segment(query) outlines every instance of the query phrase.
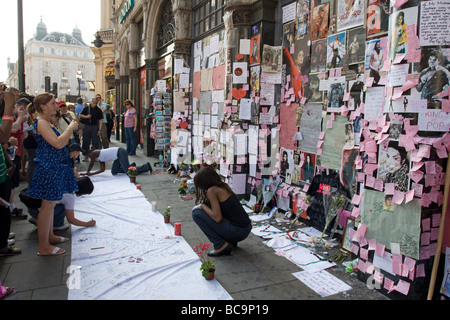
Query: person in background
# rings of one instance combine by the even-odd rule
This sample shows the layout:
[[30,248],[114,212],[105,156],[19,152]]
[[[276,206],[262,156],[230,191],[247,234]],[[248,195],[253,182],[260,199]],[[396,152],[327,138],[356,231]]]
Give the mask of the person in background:
[[209,167],[204,167],[195,175],[194,180],[196,199],[196,205],[192,210],[192,215],[193,219],[199,227],[214,245],[214,250],[208,253],[209,256],[215,256],[230,255],[232,248],[236,246],[238,242],[247,238],[252,228],[248,215],[235,194],[230,187],[226,184],[215,170]]
[[[82,177],[77,179],[78,191],[74,193],[65,193],[60,201],[56,201],[54,212],[53,231],[69,229],[69,224],[85,227],[92,227],[96,225],[96,221],[92,219],[88,221],[82,221],[76,218],[74,212],[76,197],[80,197],[84,195],[88,195],[92,193],[95,187],[89,177]],[[30,215],[33,217],[28,220],[31,224],[37,225],[37,219],[39,215],[39,209],[32,209]],[[63,223],[66,217],[68,224]]]
[[[99,174],[105,171],[105,163],[109,161],[113,161],[111,172],[112,175],[116,175],[119,173],[127,173],[128,169],[130,165],[128,157],[128,154],[125,149],[118,147],[111,148],[99,150],[90,150],[88,153],[88,157],[90,158],[90,162],[86,173],[80,173],[81,176],[86,175],[90,176],[94,175]],[[139,174],[143,173],[148,172],[152,173],[152,168],[149,162],[145,164],[140,166],[136,166],[136,164],[132,162],[131,166],[135,166]],[[91,172],[97,158],[100,163],[100,169],[94,172]]]
[[34,120],[31,133],[35,139],[37,143],[35,166],[31,183],[28,189],[28,195],[33,198],[42,200],[41,208],[37,221],[39,245],[37,254],[41,256],[53,256],[65,253],[65,250],[54,245],[69,240],[63,237],[55,236],[52,229],[53,223],[53,214],[56,201],[60,201],[65,193],[72,193],[78,190],[78,186],[70,162],[69,154],[66,146],[74,130],[78,128],[78,124],[74,119],[62,134],[50,124],[51,116],[55,114],[58,109],[58,105],[52,94],[46,93],[41,93],[34,100],[34,104],[39,116]]
[[[28,156],[27,160],[27,164],[26,179],[28,186],[31,182],[32,177],[34,170],[34,160],[36,153],[37,144],[32,135],[28,134],[26,138],[24,138],[23,143],[24,148],[26,151]],[[28,126],[29,124],[28,130],[31,129],[30,125],[32,125],[33,121],[37,118],[38,114],[34,107],[34,103],[32,102],[27,106],[28,120]]]
[[14,189],[18,187],[20,182],[20,174],[22,151],[22,139],[27,137],[27,132],[24,132],[24,123],[26,120],[26,106],[31,102],[25,98],[21,98],[16,101],[14,108],[14,114],[13,112],[14,121],[11,128],[10,139],[11,145],[15,150],[15,154],[11,156],[11,159],[15,165],[15,169],[12,177],[11,178],[12,187],[11,191],[11,195],[9,199],[11,214],[12,218],[19,219],[26,219],[27,215],[22,213],[22,209],[16,208],[14,201]]
[[127,110],[124,114],[124,124],[126,140],[126,150],[129,155],[136,155],[136,145],[137,147],[135,134],[137,127],[137,112],[131,100],[127,99],[124,103]]
[[109,141],[107,137],[107,121],[105,112],[107,107],[106,103],[102,102],[101,94],[97,94],[96,97],[98,103],[98,107],[102,110],[103,115],[102,113],[103,120],[102,118],[101,135],[101,142],[103,149],[105,149],[109,148]]
[[107,139],[109,143],[110,141],[111,134],[115,123],[115,114],[111,108],[111,104],[107,104],[106,111],[105,109],[104,116],[106,117],[106,121]]
[[81,120],[80,115],[83,109],[84,109],[83,100],[80,96],[78,99],[77,97],[77,103],[74,108],[75,109],[74,113],[77,115],[79,124],[78,135],[79,133],[79,140],[81,141],[83,125],[83,123],[81,123]]
[[96,98],[92,98],[91,104],[85,107],[80,114],[80,120],[83,124],[82,146],[83,152],[84,157],[85,155],[85,162],[87,159],[87,153],[90,149],[90,144],[92,143],[94,149],[101,149],[100,139],[103,122],[103,115],[102,111],[98,106],[98,101]]
[[[11,222],[11,214],[7,204],[10,197],[11,189],[11,182],[10,178],[15,170],[13,162],[7,156],[4,151],[3,147],[0,146],[0,257],[20,254],[21,250],[12,246],[14,234],[10,232]],[[17,97],[14,92],[4,87],[0,89],[0,114],[1,118],[0,125],[0,141],[1,145],[8,143],[14,118],[13,113],[15,104]]]
[[[65,132],[64,131],[70,124],[72,120],[78,121],[76,114],[70,111],[68,111],[68,108],[65,102],[61,100],[61,101],[58,102],[59,111],[60,115],[61,116],[59,120],[55,125],[57,129],[61,132]],[[74,131],[70,139],[70,143],[77,143],[78,133]]]

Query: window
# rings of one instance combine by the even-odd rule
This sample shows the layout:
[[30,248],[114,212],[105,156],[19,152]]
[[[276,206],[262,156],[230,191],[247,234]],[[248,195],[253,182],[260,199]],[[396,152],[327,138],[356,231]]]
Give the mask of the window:
[[224,0],[193,0],[193,38],[198,37],[211,30],[223,25],[223,18],[225,5]]
[[167,3],[164,9],[162,17],[161,16],[160,27],[158,33],[158,43],[156,47],[161,48],[168,45],[174,41],[175,37],[175,22],[173,14],[172,5],[171,1],[167,1]]
[[39,48],[39,53],[42,54],[44,53],[44,48],[42,47]]

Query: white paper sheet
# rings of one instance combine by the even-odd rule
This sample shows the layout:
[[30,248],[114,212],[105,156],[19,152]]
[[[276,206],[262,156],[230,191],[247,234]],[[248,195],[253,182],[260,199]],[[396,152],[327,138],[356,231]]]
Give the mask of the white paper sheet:
[[306,285],[317,293],[322,297],[326,297],[342,292],[352,289],[351,287],[342,281],[332,275],[326,271],[322,271],[314,273],[309,273],[305,271],[301,272],[294,273],[292,274]]
[[154,211],[151,204],[129,179],[126,175],[112,176],[109,171],[92,177],[95,188],[93,194],[76,199],[75,214],[78,219],[84,220],[95,219],[97,223],[95,227],[87,228],[72,226],[72,245],[71,268],[78,271],[73,276],[79,276],[78,284],[70,274],[71,285],[68,300],[130,300],[134,299],[153,300],[231,299],[231,297],[216,280],[208,281],[203,278],[199,269],[201,262],[193,250],[181,236],[175,237],[172,225],[164,223],[162,215],[158,211]]

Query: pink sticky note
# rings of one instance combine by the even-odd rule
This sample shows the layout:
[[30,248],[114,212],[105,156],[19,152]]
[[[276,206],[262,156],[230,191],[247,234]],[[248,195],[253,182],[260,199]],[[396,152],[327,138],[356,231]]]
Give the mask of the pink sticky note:
[[360,215],[360,208],[356,207],[353,207],[352,211],[351,216],[356,218],[357,217]]
[[424,277],[426,276],[424,264],[419,264],[418,266],[417,264],[416,271],[416,278],[420,277]]
[[352,199],[352,203],[356,205],[359,205],[361,198],[361,196],[356,194],[355,193]]
[[396,190],[395,189],[394,194],[392,201],[396,204],[400,205],[403,202],[404,198],[404,193]]
[[410,287],[410,283],[400,279],[398,283],[395,287],[395,290],[405,295],[408,295],[409,289]]
[[327,129],[332,129],[333,127],[333,121],[332,120],[328,120],[327,123]]
[[388,195],[393,195],[395,190],[395,183],[385,183],[384,188],[385,186],[385,194]]
[[407,0],[395,0],[394,4],[392,5],[396,8],[400,8],[401,6],[407,2],[409,1]]
[[388,293],[392,292],[395,288],[395,286],[394,281],[393,281],[390,279],[386,277],[385,278],[384,283],[384,287],[388,292]]
[[383,256],[385,251],[385,245],[380,243],[377,243],[376,246],[375,250],[375,254],[377,254],[379,256]]
[[350,95],[349,91],[348,93],[347,91],[345,94],[344,92],[343,101],[349,101]]
[[411,191],[406,192],[405,197],[405,203],[407,203],[413,200],[414,196],[414,190],[409,190]]
[[405,58],[406,54],[407,53],[397,53],[393,62],[394,64],[398,64],[399,63]]

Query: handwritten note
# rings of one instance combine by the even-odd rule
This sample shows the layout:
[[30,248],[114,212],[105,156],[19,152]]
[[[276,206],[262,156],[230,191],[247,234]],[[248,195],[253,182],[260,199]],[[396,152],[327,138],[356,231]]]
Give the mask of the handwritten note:
[[450,14],[450,2],[445,0],[431,1],[421,2],[420,27],[420,46],[445,45],[450,45],[450,22],[448,18]]

